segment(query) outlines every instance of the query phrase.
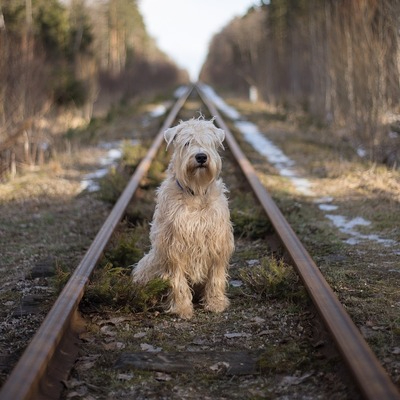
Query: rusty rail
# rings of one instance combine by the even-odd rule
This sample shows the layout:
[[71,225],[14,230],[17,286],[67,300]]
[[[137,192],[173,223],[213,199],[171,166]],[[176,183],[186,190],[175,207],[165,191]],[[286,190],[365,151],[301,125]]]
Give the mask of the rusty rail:
[[348,366],[365,398],[371,400],[400,400],[400,394],[388,375],[374,354],[326,281],[318,268],[275,203],[258,178],[254,169],[239,147],[232,134],[213,103],[199,86],[195,86],[198,93],[216,119],[217,124],[225,131],[227,143],[230,149],[250,184],[253,190],[264,209],[292,260],[295,267],[320,315],[324,321],[345,361]]
[[21,400],[30,399],[35,400],[41,396],[39,392],[41,381],[44,377],[59,344],[68,330],[83,294],[88,280],[111,236],[122,217],[128,205],[163,141],[163,133],[173,122],[193,88],[189,87],[179,98],[170,112],[147,154],[136,169],[134,174],[83,258],[64,288],[52,308],[15,367],[0,392],[0,400]]

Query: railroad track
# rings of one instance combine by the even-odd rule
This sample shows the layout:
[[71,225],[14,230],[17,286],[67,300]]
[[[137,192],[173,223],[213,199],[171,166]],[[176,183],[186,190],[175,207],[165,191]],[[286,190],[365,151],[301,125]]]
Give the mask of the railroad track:
[[227,125],[213,103],[201,87],[195,86],[187,89],[180,97],[170,111],[152,145],[138,166],[124,191],[120,197],[85,255],[66,285],[49,313],[2,388],[0,394],[0,400],[22,399],[59,398],[59,387],[51,375],[58,366],[75,360],[77,348],[75,343],[80,327],[78,307],[83,296],[90,277],[103,254],[105,249],[141,182],[163,142],[163,132],[174,123],[178,114],[192,92],[198,94],[212,116],[216,116],[216,124],[225,130],[227,145],[272,225],[319,314],[335,343],[362,396],[367,399],[400,399],[399,393],[387,374],[367,344],[306,250],[264,187],[260,182],[254,169],[243,153]]

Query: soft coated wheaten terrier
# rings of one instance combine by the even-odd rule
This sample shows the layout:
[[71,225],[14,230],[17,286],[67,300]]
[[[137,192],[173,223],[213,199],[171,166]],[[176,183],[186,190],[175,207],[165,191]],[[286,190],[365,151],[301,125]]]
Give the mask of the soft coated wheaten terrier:
[[183,318],[190,318],[193,314],[192,294],[195,288],[200,289],[201,301],[206,310],[221,313],[230,303],[225,294],[227,279],[227,272],[229,260],[234,248],[234,243],[225,185],[219,177],[222,162],[218,153],[225,136],[224,131],[215,127],[212,121],[207,121],[201,118],[191,119],[165,131],[164,136],[168,147],[171,143],[175,149],[167,171],[167,177],[157,191],[157,203],[150,230],[151,250],[139,262],[132,273],[134,281],[143,284],[156,277],[160,277],[169,281],[171,288],[168,301],[168,311],[176,314]]

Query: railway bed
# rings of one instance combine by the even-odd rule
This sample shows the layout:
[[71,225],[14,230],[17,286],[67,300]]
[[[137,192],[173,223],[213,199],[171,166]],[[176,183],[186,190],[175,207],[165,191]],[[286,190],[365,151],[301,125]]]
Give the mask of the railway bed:
[[[162,313],[159,309],[130,313],[119,310],[93,310],[85,303],[84,292],[93,270],[100,259],[132,198],[163,141],[162,132],[177,120],[193,117],[193,110],[181,110],[189,93],[189,89],[178,101],[165,121],[148,154],[136,169],[134,175],[93,243],[0,393],[0,399],[22,399],[58,396],[60,385],[55,384],[60,375],[47,381],[46,371],[54,371],[55,366],[65,364],[64,357],[58,358],[60,343],[69,343],[77,335],[81,341],[79,353],[66,347],[63,351],[71,354],[71,361],[77,360],[69,379],[65,374],[63,398],[275,398],[340,398],[399,399],[399,394],[303,247],[270,197],[258,180],[256,174],[231,135],[227,136],[223,167],[224,179],[231,190],[230,198],[237,223],[247,218],[252,224],[264,218],[272,223],[273,229],[261,223],[256,233],[243,230],[236,235],[236,253],[232,259],[229,294],[232,303],[229,310],[221,314],[209,314],[197,308],[193,320],[184,321]],[[295,267],[313,302],[309,300],[298,278],[285,269],[285,293],[268,294],[260,285],[254,270],[262,274],[270,259],[282,259]],[[229,134],[229,128],[201,89],[196,87],[210,111],[206,113],[217,117],[216,123]],[[82,296],[84,301],[81,307],[84,325],[77,310]],[[248,183],[237,167],[235,158],[248,177]],[[260,201],[269,218],[264,216],[256,199]],[[87,329],[80,333],[83,324]],[[339,356],[345,359],[345,366]]]

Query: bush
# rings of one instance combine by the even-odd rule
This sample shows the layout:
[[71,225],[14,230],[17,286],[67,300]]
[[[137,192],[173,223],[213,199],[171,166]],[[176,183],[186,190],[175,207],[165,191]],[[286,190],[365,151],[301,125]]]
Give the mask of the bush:
[[55,86],[54,93],[54,101],[59,105],[71,105],[80,106],[84,105],[87,100],[87,92],[84,81],[79,80],[72,76],[69,76],[61,80],[59,84]]

